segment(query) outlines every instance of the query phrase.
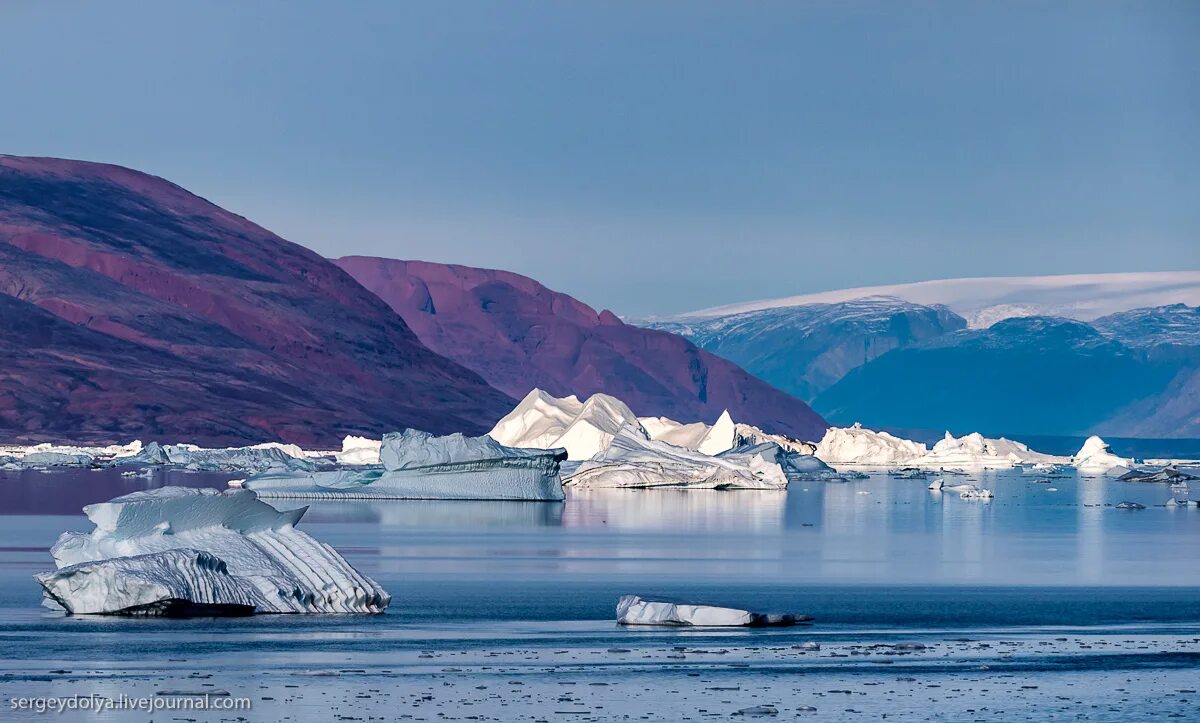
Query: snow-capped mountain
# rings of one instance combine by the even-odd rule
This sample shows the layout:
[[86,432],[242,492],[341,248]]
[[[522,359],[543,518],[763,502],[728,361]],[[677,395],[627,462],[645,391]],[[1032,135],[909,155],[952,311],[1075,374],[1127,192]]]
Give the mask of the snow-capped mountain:
[[1200,271],[1171,271],[1010,277],[988,277],[935,280],[904,284],[852,288],[722,306],[679,315],[671,320],[723,317],[754,311],[819,303],[836,303],[873,296],[892,296],[917,304],[946,306],[966,319],[971,328],[984,328],[1004,318],[1028,316],[1055,316],[1087,321],[1126,310],[1180,303],[1200,305]]
[[699,346],[735,362],[770,383],[803,399],[810,400],[843,377],[848,372],[890,351],[966,327],[966,321],[946,307],[916,304],[893,297],[876,296],[835,303],[823,303],[763,309],[724,316],[690,318],[677,321],[651,322],[650,326],[684,336]]
[[1097,330],[1130,346],[1147,347],[1168,345],[1183,347],[1200,347],[1200,307],[1192,307],[1180,303],[1171,305],[1131,310],[1110,315],[1097,319],[1091,323]]

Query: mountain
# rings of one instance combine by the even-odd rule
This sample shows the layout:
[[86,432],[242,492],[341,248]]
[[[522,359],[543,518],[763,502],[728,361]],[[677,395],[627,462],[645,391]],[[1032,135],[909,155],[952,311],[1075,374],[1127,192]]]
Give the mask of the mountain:
[[805,404],[755,377],[733,363],[712,354],[674,334],[627,325],[607,310],[599,312],[564,293],[556,292],[531,279],[513,273],[462,266],[352,256],[336,260],[337,264],[389,304],[430,348],[478,372],[495,387],[517,398],[537,387],[556,397],[608,394],[626,402],[638,416],[665,416],[684,421],[713,421],[726,409],[738,420],[775,432],[806,439],[819,439],[827,424]]
[[809,304],[749,311],[731,315],[649,323],[650,327],[672,332],[687,338],[706,350],[732,361],[771,384],[802,399],[811,400],[852,370],[894,349],[903,348],[967,326],[964,319],[943,306],[923,306],[892,297],[868,297],[836,303]]
[[988,328],[957,331],[888,353],[853,371],[816,398],[813,405],[837,425],[856,422],[900,428],[974,430],[993,433],[1057,434],[1115,433],[1118,427],[1113,418],[1136,402],[1161,394],[1179,370],[1176,365],[1156,359],[1144,350],[1131,347],[1080,321],[1048,317],[1026,317],[1003,320]]
[[1183,348],[1200,348],[1200,307],[1190,307],[1185,304],[1180,303],[1164,306],[1129,310],[1098,318],[1092,322],[1092,326],[1102,333],[1131,346],[1147,348],[1168,346]]
[[162,179],[116,166],[58,159],[0,156],[0,344],[6,372],[0,376],[0,438],[18,440],[116,441],[136,437],[227,444],[278,439],[308,445],[330,446],[346,433],[374,434],[411,426],[434,432],[481,433],[516,403],[474,373],[428,349],[388,306],[327,260]]
[[984,328],[1001,319],[1026,316],[1055,316],[1087,321],[1119,311],[1177,303],[1200,304],[1200,271],[1172,271],[1013,277],[990,277],[937,280],[895,285],[853,288],[723,306],[680,315],[672,320],[730,316],[752,311],[818,303],[835,303],[874,296],[891,296],[917,304],[946,306],[966,319],[972,328]]

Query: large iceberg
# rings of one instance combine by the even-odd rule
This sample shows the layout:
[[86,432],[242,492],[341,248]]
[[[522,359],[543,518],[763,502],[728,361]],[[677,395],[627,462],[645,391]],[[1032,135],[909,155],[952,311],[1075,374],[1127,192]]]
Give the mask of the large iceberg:
[[409,429],[403,432],[384,435],[379,452],[380,465],[366,468],[305,472],[270,472],[239,481],[239,485],[264,497],[333,499],[434,499],[558,501],[564,498],[558,465],[567,457],[563,449],[527,449],[508,447],[487,436],[469,438],[459,433],[438,437],[421,431]]
[[1056,465],[1069,463],[1069,459],[1033,451],[1025,444],[1003,438],[995,439],[987,438],[977,432],[957,438],[947,431],[944,438],[936,443],[928,453],[913,463],[920,466],[939,467],[951,466],[962,467],[1004,468],[1026,465]]
[[740,627],[777,626],[787,626],[812,621],[811,617],[802,615],[757,613],[735,608],[646,600],[634,595],[625,595],[619,599],[616,609],[617,623],[624,625]]
[[333,549],[294,527],[308,508],[282,512],[261,501],[251,491],[167,487],[134,493],[83,508],[96,527],[91,533],[65,532],[50,550],[58,570],[37,575],[48,602],[73,613],[134,614],[170,614],[181,611],[254,611],[268,613],[379,613],[387,607],[391,598],[376,582],[358,572]]
[[317,467],[298,446],[272,443],[237,448],[207,449],[188,444],[164,445],[152,441],[135,454],[117,458],[112,464],[120,466],[132,465],[169,466],[194,471],[226,471],[259,472],[271,469],[312,471]]
[[855,465],[888,467],[909,465],[928,454],[927,445],[897,437],[885,432],[877,432],[863,427],[857,423],[848,428],[830,427],[816,447],[815,456],[830,465]]
[[1135,466],[1132,459],[1122,458],[1112,453],[1110,446],[1100,437],[1093,435],[1088,438],[1070,462],[1080,471],[1105,474],[1114,471],[1123,472]]
[[86,467],[135,454],[142,449],[142,444],[139,440],[124,445],[89,446],[43,443],[30,446],[0,446],[0,459],[10,466],[20,468],[55,467]]
[[380,465],[380,453],[382,441],[353,435],[349,435],[343,438],[341,451],[334,454],[337,462],[344,465]]
[[607,448],[614,436],[624,427],[631,426],[644,437],[649,437],[630,408],[617,398],[603,394],[595,394],[582,403],[574,395],[559,399],[539,389],[534,389],[507,415],[499,421],[488,435],[501,444],[513,447],[544,449],[563,448],[567,450],[568,460],[586,460]]
[[645,439],[631,424],[615,434],[608,447],[580,465],[565,483],[567,487],[590,488],[675,488],[698,489],[786,489],[789,478],[778,463],[760,450],[746,451],[729,451],[715,457],[659,441]]

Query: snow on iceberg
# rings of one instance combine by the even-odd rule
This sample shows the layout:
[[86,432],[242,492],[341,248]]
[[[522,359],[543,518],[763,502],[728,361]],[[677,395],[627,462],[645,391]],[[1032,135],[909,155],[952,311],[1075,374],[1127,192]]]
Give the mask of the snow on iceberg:
[[410,429],[384,436],[379,452],[380,465],[368,468],[296,473],[284,471],[261,474],[242,481],[238,485],[266,497],[334,499],[442,499],[558,501],[564,498],[558,465],[567,457],[563,449],[529,449],[508,447],[487,436],[467,437],[458,433],[441,437]]
[[629,407],[617,398],[603,394],[595,394],[583,403],[574,396],[559,399],[539,389],[534,389],[507,415],[499,421],[488,435],[501,444],[513,447],[544,449],[563,448],[567,450],[569,460],[586,460],[607,448],[613,437],[624,427],[632,426],[644,437],[649,437]]
[[1107,473],[1114,470],[1126,470],[1133,467],[1133,460],[1120,457],[1112,453],[1110,446],[1100,437],[1093,435],[1088,438],[1081,448],[1071,460],[1071,464],[1081,471],[1096,473]]
[[741,627],[774,626],[789,626],[812,621],[812,617],[793,614],[771,614],[757,613],[735,608],[644,600],[636,595],[625,595],[619,599],[616,609],[617,623],[624,625]]
[[[138,453],[116,459],[112,464],[121,466],[130,465],[170,466],[195,471],[232,471],[259,472],[271,469],[298,470],[310,471],[316,469],[315,464],[305,457],[305,453],[299,447],[271,443],[247,447],[216,449],[206,449],[187,444],[167,445],[151,442],[143,447]],[[293,454],[293,449],[300,454]]]
[[382,441],[352,435],[348,435],[343,439],[341,451],[335,454],[337,462],[344,465],[380,465],[380,452]]
[[944,438],[936,443],[931,451],[914,463],[920,466],[960,466],[994,468],[1006,468],[1027,465],[1055,465],[1068,463],[1070,459],[1040,453],[1032,450],[1025,444],[1003,438],[995,439],[987,438],[977,432],[957,438],[947,431]]
[[569,487],[588,488],[674,488],[697,489],[785,489],[788,482],[786,474],[777,462],[758,451],[747,452],[729,451],[715,457],[659,441],[644,438],[640,433],[641,429],[630,425],[619,430],[607,448],[581,464],[564,484]]
[[83,508],[96,527],[91,533],[65,532],[50,550],[58,570],[36,576],[48,600],[70,612],[120,614],[168,614],[181,608],[253,605],[254,611],[268,613],[379,613],[387,607],[391,598],[377,583],[355,570],[338,552],[294,527],[308,508],[280,512],[247,491],[167,487],[134,493]]
[[888,467],[911,464],[928,454],[927,445],[896,437],[886,432],[877,432],[863,427],[857,423],[848,428],[831,427],[817,445],[815,456],[828,464],[835,465],[839,464]]

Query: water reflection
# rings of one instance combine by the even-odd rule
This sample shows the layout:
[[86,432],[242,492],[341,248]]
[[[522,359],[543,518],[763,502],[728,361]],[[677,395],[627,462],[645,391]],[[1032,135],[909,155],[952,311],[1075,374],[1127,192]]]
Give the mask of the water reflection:
[[776,531],[783,528],[789,495],[786,491],[770,490],[645,490],[600,489],[570,491],[562,515],[562,522],[566,527],[579,528],[608,527],[614,529],[665,530],[701,529],[718,532],[723,531],[755,532]]

